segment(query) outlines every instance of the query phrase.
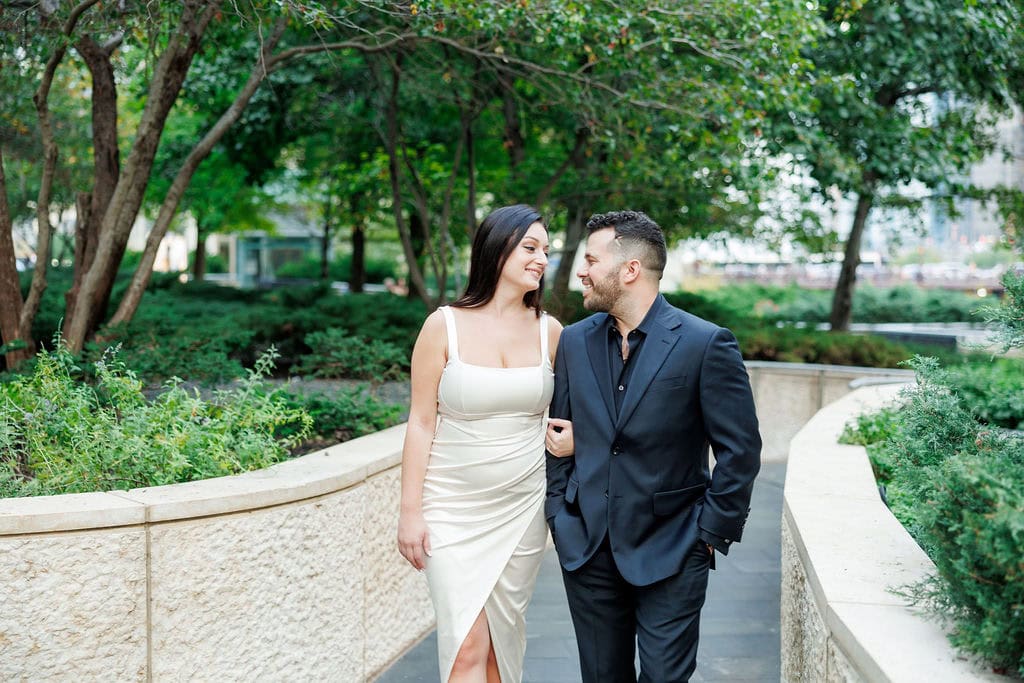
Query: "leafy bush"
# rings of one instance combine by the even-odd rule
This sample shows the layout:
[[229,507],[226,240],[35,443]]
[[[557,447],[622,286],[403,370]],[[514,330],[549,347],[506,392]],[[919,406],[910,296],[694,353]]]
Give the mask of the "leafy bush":
[[103,342],[86,346],[85,361],[92,361],[99,357],[107,345],[118,342],[121,346],[121,357],[126,366],[130,367],[148,384],[157,384],[174,377],[182,377],[212,385],[244,375],[243,364],[252,368],[261,350],[253,351],[254,332],[239,324],[236,317],[245,307],[233,301],[184,296],[173,290],[162,290],[149,294],[130,323],[102,330]]
[[1024,347],[1024,272],[1016,273],[1008,271],[1004,275],[1002,282],[1005,288],[1005,300],[1003,306],[987,306],[981,312],[986,322],[999,324],[996,340],[1003,345],[1003,350]]
[[911,364],[919,376],[917,385],[904,393],[902,408],[860,418],[845,434],[849,441],[867,443],[876,470],[888,481],[888,500],[894,513],[934,561],[938,574],[911,588],[910,594],[953,625],[951,642],[966,651],[983,657],[998,669],[1024,674],[1024,568],[1020,563],[1024,551],[1024,435],[979,424],[970,401],[963,398],[953,380],[957,373],[941,370],[935,360],[917,357]]
[[338,328],[330,328],[321,332],[313,332],[306,336],[305,342],[314,351],[302,358],[300,371],[304,374],[322,378],[345,378],[371,380],[377,382],[406,379],[409,360],[407,353],[401,348],[388,342],[375,339],[361,339],[350,335]]
[[[276,277],[316,280],[320,279],[321,263],[319,257],[308,257],[286,263],[278,267],[275,272]],[[398,278],[396,260],[388,258],[365,258],[365,264],[366,282],[381,283],[387,278]],[[328,265],[328,276],[333,281],[349,282],[351,278],[352,255],[344,255],[330,261]]]
[[[273,351],[262,357],[238,389],[217,392],[210,402],[184,389],[176,379],[150,401],[143,392],[143,383],[112,354],[96,362],[96,385],[83,383],[73,357],[60,345],[52,352],[39,352],[33,373],[0,385],[0,497],[43,495],[136,488],[214,477],[265,467],[288,456],[287,447],[302,439],[310,428],[310,418],[299,409],[287,405],[278,395],[261,392],[260,384],[273,364]],[[287,424],[291,429],[286,437],[279,432]]]
[[[311,451],[378,431],[399,423],[401,419],[401,406],[380,401],[362,385],[341,390],[328,395],[318,393],[307,395],[281,390],[279,396],[289,408],[309,414],[312,420],[312,432],[292,453],[297,454]],[[291,436],[301,424],[282,428],[282,434]]]
[[894,464],[889,453],[883,446],[886,441],[894,436],[899,424],[900,412],[894,408],[884,408],[877,412],[860,415],[845,426],[839,440],[840,443],[862,445],[866,448],[875,477],[879,484],[887,486],[893,477]]
[[895,368],[910,356],[910,352],[903,346],[876,336],[825,332],[790,326],[776,327],[740,327],[733,330],[736,335],[745,358],[749,360],[759,360]]
[[[977,297],[966,293],[924,289],[914,286],[903,286],[888,288],[879,288],[868,285],[857,288],[853,303],[852,321],[860,323],[919,322],[970,322],[982,303]],[[812,322],[827,322],[831,309],[832,292],[827,290],[807,290],[793,286],[774,288],[762,287],[759,292],[760,300],[774,302],[776,309],[763,313],[767,319],[776,320]]]
[[1024,429],[1024,361],[1006,358],[990,362],[973,362],[952,366],[946,370],[944,382],[958,395],[964,405],[980,423],[1011,429]]

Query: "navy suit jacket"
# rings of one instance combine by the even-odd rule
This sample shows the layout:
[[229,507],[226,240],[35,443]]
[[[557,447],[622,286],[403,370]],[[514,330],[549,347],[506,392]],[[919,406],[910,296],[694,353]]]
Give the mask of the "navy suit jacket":
[[[590,559],[607,534],[618,571],[630,584],[647,586],[679,572],[703,530],[727,544],[741,539],[754,481],[760,467],[761,442],[749,379],[733,333],[674,307],[660,297],[660,309],[638,355],[618,416],[615,412],[608,355],[607,313],[594,315],[563,330],[556,355],[554,392],[549,415],[573,421],[575,455],[559,459],[547,453],[548,489],[545,512],[563,568],[571,571],[580,568]],[[716,458],[712,477],[708,464],[709,445]]]

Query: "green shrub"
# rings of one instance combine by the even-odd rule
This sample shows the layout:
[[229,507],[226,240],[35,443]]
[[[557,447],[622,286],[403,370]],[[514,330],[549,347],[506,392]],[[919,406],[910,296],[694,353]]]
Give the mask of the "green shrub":
[[149,294],[130,323],[102,330],[103,343],[87,345],[85,356],[87,362],[99,358],[107,344],[120,343],[121,356],[126,366],[131,367],[147,384],[158,384],[175,376],[207,384],[214,384],[240,377],[244,374],[243,366],[252,367],[262,350],[254,349],[254,332],[238,322],[240,312],[246,310],[245,305],[234,301],[185,296],[174,290],[162,290]]
[[[276,269],[275,273],[276,277],[316,280],[320,279],[321,269],[321,262],[319,257],[311,256],[283,264]],[[382,283],[387,278],[398,278],[398,268],[395,260],[388,258],[366,258],[364,264],[367,283]],[[333,281],[348,282],[351,278],[352,255],[344,255],[330,261],[328,265],[328,276]]]
[[876,336],[826,332],[790,326],[773,327],[739,327],[734,330],[744,357],[749,360],[759,360],[878,367],[897,367],[910,356],[910,352],[903,346]]
[[1004,275],[1002,281],[1005,288],[1005,299],[1002,306],[990,306],[983,308],[981,312],[986,322],[999,324],[995,340],[1003,345],[1003,350],[1024,347],[1024,272],[1016,274],[1012,271],[1007,271]]
[[[306,436],[311,418],[285,403],[279,396],[262,392],[259,385],[273,364],[273,351],[263,356],[238,389],[217,392],[210,402],[183,388],[179,381],[172,381],[151,401],[143,394],[143,383],[112,354],[96,362],[96,385],[85,384],[73,357],[60,345],[52,352],[39,352],[33,373],[0,385],[0,497],[41,495],[137,488],[215,477],[265,467],[288,456],[287,447]],[[290,424],[292,432],[282,439],[279,429]]]
[[982,423],[1012,429],[1024,429],[1024,361],[1006,358],[997,360],[966,363],[955,365],[947,369],[944,381],[960,398],[966,408]]
[[848,438],[866,441],[874,463],[888,479],[888,500],[894,513],[935,562],[937,574],[910,589],[910,594],[952,625],[951,642],[968,652],[982,657],[998,669],[1024,674],[1024,509],[1024,435],[980,424],[951,380],[954,374],[941,370],[935,360],[917,357],[910,363],[917,373],[918,384],[903,394],[904,404],[894,414],[860,418],[855,428],[848,430]]
[[396,345],[376,339],[362,339],[349,335],[345,330],[329,327],[326,331],[309,333],[304,341],[314,352],[302,357],[300,372],[314,377],[335,379],[344,378],[370,380],[378,382],[406,379],[409,360],[407,353]]
[[[854,294],[852,320],[857,323],[922,322],[970,322],[983,302],[975,296],[959,292],[923,289],[912,285],[883,288],[864,285],[857,288]],[[828,322],[830,314],[833,292],[829,290],[807,290],[793,286],[774,288],[761,288],[760,295],[762,300],[774,302],[777,308],[765,317],[774,320],[813,322]]]
[[[307,395],[282,390],[279,395],[289,408],[308,414],[311,418],[312,432],[292,453],[297,454],[316,450],[338,442],[342,442],[381,430],[398,424],[401,419],[401,406],[380,401],[362,385],[340,390],[329,395],[318,393]],[[284,435],[292,436],[294,427],[288,426],[281,430]]]

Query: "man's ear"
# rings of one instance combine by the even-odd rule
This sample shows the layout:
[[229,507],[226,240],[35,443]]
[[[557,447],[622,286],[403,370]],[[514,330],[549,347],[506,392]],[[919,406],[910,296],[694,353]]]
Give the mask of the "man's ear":
[[625,262],[622,273],[623,282],[628,284],[634,282],[640,278],[642,274],[642,267],[640,261],[637,259],[631,259]]

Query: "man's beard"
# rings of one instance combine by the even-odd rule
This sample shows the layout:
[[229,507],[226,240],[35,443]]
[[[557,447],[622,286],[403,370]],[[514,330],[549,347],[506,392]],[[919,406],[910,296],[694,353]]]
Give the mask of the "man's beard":
[[589,294],[584,300],[584,307],[588,310],[594,312],[610,312],[622,295],[622,286],[618,279],[618,273],[613,271],[600,281],[591,280],[591,289]]

